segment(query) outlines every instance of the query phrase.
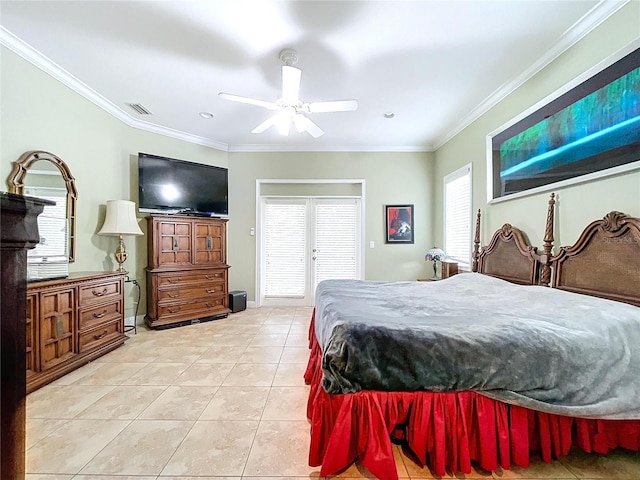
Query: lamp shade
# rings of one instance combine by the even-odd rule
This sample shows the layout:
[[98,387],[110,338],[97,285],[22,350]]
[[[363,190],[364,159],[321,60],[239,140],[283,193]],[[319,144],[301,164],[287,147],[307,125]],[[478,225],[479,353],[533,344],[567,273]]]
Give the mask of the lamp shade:
[[426,253],[425,258],[426,261],[440,261],[444,259],[446,255],[444,251],[442,249],[435,247],[433,247]]
[[106,216],[102,227],[98,234],[103,235],[144,235],[139,226],[136,217],[135,202],[124,200],[109,200],[107,203]]

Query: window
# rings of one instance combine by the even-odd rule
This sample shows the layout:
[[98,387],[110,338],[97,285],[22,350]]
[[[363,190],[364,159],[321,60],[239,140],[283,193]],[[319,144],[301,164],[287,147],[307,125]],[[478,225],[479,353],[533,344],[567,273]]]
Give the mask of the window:
[[460,267],[468,269],[470,265],[472,216],[471,207],[471,178],[472,172],[471,163],[444,177],[444,250],[449,258],[459,263]]

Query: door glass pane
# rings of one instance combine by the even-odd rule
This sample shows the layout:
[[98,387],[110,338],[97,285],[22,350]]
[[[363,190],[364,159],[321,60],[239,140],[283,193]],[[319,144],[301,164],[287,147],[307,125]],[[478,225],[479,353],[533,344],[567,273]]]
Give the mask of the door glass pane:
[[265,243],[265,278],[264,293],[265,297],[304,297],[306,268],[305,258],[306,218],[306,207],[305,203],[299,204],[271,203],[266,202],[264,207]]
[[358,266],[359,224],[358,220],[359,206],[358,202],[354,200],[338,200],[330,203],[316,203],[315,214],[315,250],[314,254],[315,276],[314,290],[320,281],[328,279],[358,279]]

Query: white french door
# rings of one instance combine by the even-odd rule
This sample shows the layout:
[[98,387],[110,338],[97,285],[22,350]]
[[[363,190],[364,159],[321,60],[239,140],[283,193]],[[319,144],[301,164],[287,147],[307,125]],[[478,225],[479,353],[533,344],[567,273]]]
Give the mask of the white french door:
[[260,200],[262,224],[261,233],[260,304],[266,306],[313,306],[316,285],[324,279],[361,279],[361,202],[359,198],[264,197]]

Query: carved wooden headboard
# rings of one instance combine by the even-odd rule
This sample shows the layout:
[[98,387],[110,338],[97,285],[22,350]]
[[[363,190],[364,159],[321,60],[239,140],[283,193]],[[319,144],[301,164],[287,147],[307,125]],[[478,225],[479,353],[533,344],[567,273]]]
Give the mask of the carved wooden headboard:
[[538,250],[534,247],[530,246],[523,233],[518,229],[508,224],[504,224],[501,229],[495,232],[488,245],[481,249],[478,259],[478,272],[503,279],[515,283],[531,285],[537,285],[539,280],[540,264],[534,256]]
[[640,306],[640,218],[631,217],[619,212],[614,211],[607,214],[603,219],[595,221],[588,225],[573,246],[560,248],[558,254],[550,259],[553,272],[553,287],[566,290],[624,302]]
[[508,223],[503,225],[501,229],[496,231],[487,245],[479,249],[479,239],[480,211],[477,212],[476,235],[474,242],[473,271],[503,279],[515,283],[530,285],[537,285],[539,281],[540,267],[539,255],[537,255],[537,248],[531,246],[522,231]]

